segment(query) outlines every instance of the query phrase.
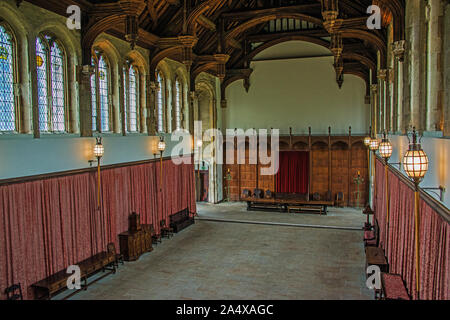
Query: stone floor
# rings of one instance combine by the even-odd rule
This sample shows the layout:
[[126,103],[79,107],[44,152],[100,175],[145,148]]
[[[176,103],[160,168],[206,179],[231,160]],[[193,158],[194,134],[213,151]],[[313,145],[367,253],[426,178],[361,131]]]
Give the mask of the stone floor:
[[[273,213],[267,212],[246,212],[244,203],[225,204],[218,205],[200,204],[198,208],[199,218],[194,225],[184,230],[155,247],[153,252],[144,255],[136,262],[127,263],[119,268],[117,273],[109,276],[91,285],[87,290],[75,295],[70,299],[260,299],[372,299],[373,293],[365,287],[364,267],[365,263],[362,239],[362,231],[352,230],[298,226],[308,224],[316,226],[361,227],[365,218],[360,211],[349,209],[331,209],[329,215]],[[199,219],[228,219],[274,223],[274,222],[291,223],[296,226],[261,224],[220,222]]]

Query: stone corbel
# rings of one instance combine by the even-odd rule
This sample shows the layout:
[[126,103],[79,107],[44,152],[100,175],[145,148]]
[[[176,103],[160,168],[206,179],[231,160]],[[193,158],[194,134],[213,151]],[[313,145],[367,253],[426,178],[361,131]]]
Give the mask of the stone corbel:
[[393,53],[396,58],[401,62],[405,61],[404,60],[405,53],[406,49],[406,40],[401,40],[393,43]]
[[378,73],[378,79],[381,80],[385,81],[387,77],[388,71],[387,69],[380,69]]
[[372,84],[371,86],[371,90],[372,94],[377,94],[378,90],[378,85],[376,84]]
[[95,72],[95,67],[94,67],[91,65],[84,65],[82,66],[77,66],[76,69],[76,80],[79,84],[83,76],[89,79]]

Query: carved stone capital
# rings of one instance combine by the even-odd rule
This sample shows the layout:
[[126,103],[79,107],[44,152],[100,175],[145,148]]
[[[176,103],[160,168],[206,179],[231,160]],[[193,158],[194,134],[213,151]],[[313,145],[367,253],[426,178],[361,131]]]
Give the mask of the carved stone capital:
[[371,90],[373,94],[376,94],[378,90],[378,85],[376,84],[372,84],[371,86]]
[[386,80],[388,72],[388,70],[386,69],[380,69],[378,73],[378,79],[382,80]]
[[406,40],[401,40],[393,43],[393,53],[396,58],[399,59],[400,63],[404,61],[404,57],[406,50]]

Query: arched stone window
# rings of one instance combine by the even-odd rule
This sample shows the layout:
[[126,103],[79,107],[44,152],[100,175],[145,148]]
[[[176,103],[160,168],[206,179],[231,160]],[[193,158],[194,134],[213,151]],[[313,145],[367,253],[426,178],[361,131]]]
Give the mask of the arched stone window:
[[11,30],[5,23],[0,23],[0,131],[5,132],[14,132],[18,131],[17,114],[17,105],[14,93],[14,85],[16,81],[16,67],[17,61],[15,39]]
[[124,94],[125,116],[126,130],[129,132],[138,132],[140,128],[139,121],[140,117],[139,110],[140,110],[139,105],[140,98],[139,91],[139,73],[137,67],[131,64],[130,64],[129,68],[124,68]]
[[107,132],[111,131],[112,125],[112,119],[109,95],[110,89],[110,67],[104,55],[97,51],[95,51],[92,60],[92,64],[94,67],[95,71],[91,78],[92,109],[92,131]]
[[156,75],[157,82],[156,103],[157,120],[157,124],[158,132],[164,132],[165,130],[165,124],[164,126],[165,120],[165,80],[162,74],[158,69],[157,71],[157,77]]
[[59,42],[51,35],[45,34],[36,38],[36,46],[38,97],[39,130],[42,132],[65,132],[67,123],[66,114],[66,75],[67,69],[66,65],[67,59],[63,48]]

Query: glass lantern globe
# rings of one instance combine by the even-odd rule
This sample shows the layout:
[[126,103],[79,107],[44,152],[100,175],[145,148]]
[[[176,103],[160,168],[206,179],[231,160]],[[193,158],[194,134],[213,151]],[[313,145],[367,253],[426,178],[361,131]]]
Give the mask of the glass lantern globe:
[[368,136],[364,138],[364,145],[367,147],[369,147],[370,144],[372,139],[370,138],[372,137]]
[[166,142],[165,144],[164,140],[161,139],[158,143],[158,147],[157,145],[158,151],[163,152],[165,151],[166,147]]
[[409,178],[413,180],[414,182],[419,183],[423,179],[425,175],[428,170],[429,162],[428,158],[426,154],[421,147],[421,145],[417,143],[414,136],[414,141],[409,145],[409,149],[405,154],[403,158],[403,166],[405,171]]
[[370,150],[374,151],[378,150],[379,146],[379,142],[378,139],[374,138],[373,139],[372,138],[369,146]]
[[378,149],[381,156],[383,158],[386,160],[387,160],[391,157],[393,150],[392,144],[390,142],[386,137],[386,134],[384,134],[384,137],[381,142]]
[[100,158],[104,156],[104,146],[102,144],[101,138],[97,138],[97,142],[95,146],[94,147],[94,151],[93,149],[94,155],[95,157]]

